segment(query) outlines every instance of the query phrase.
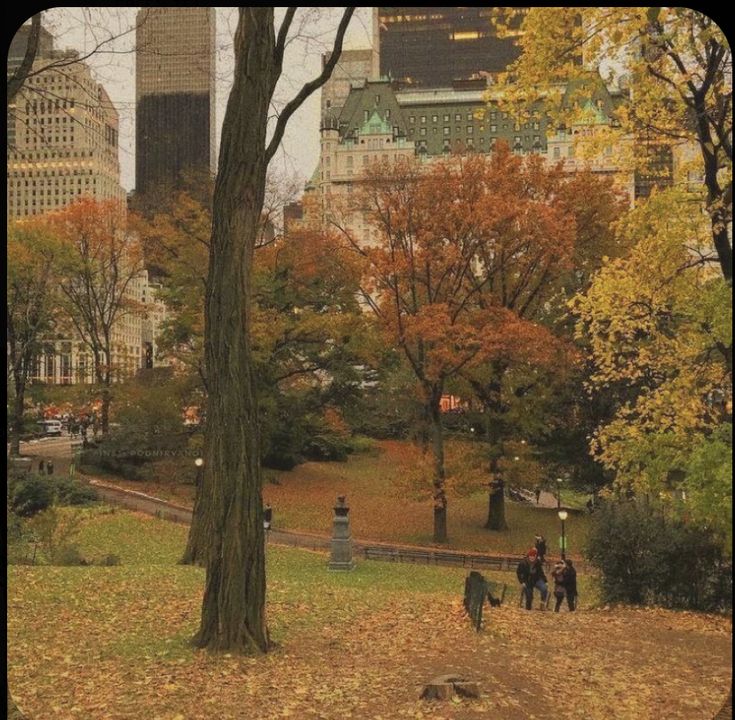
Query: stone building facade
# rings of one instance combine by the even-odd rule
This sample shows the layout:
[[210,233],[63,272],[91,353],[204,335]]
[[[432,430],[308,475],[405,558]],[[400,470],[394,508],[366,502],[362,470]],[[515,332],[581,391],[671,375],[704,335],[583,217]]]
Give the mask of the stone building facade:
[[76,51],[56,51],[47,39],[33,65],[33,71],[8,110],[7,187],[7,212],[9,220],[37,215],[60,209],[81,195],[90,195],[101,200],[115,200],[125,204],[126,194],[120,183],[120,168],[118,154],[119,116],[104,87],[95,80],[88,65],[78,60]]

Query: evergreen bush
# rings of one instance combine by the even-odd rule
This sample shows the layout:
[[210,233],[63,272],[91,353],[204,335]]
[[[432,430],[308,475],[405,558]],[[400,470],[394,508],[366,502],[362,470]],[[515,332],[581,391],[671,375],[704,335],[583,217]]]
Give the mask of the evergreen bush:
[[664,607],[709,610],[732,608],[732,570],[721,545],[710,530],[686,521],[661,503],[634,499],[629,501],[604,503],[591,517],[591,523],[584,552],[586,557],[601,573],[601,590],[604,601],[659,605]]

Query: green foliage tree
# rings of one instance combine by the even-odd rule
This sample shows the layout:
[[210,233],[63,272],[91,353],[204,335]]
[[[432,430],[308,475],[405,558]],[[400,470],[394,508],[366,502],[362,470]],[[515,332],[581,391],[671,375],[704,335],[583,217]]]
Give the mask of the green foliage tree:
[[732,403],[732,348],[731,287],[719,272],[701,259],[710,246],[709,223],[696,197],[674,188],[656,195],[622,219],[617,231],[634,245],[629,255],[609,263],[598,274],[588,291],[573,300],[579,335],[587,339],[594,364],[590,389],[614,389],[618,398],[615,416],[596,431],[591,444],[593,454],[605,467],[616,473],[616,487],[642,493],[685,492],[697,516],[722,529],[732,514],[732,492],[722,473],[729,475],[726,447],[731,447]]
[[[732,219],[732,94],[731,48],[724,34],[713,19],[698,11],[687,7],[578,7],[559,12],[557,8],[531,8],[524,19],[520,41],[523,53],[509,71],[505,93],[511,102],[529,111],[540,97],[557,125],[571,126],[576,119],[589,125],[585,134],[594,148],[596,140],[622,148],[627,142],[634,158],[645,163],[661,146],[677,152],[692,147],[699,158],[694,167],[703,172],[706,211],[709,222],[710,244],[723,277],[732,282],[732,247],[727,228]],[[612,57],[622,63],[629,88],[620,105],[613,111],[613,124],[596,129],[590,125],[590,88]],[[570,85],[577,87],[572,98],[567,94]]]
[[56,295],[56,260],[61,248],[53,235],[42,222],[14,222],[8,229],[6,318],[7,323],[8,370],[12,377],[14,395],[10,439],[10,451],[12,455],[20,455],[20,436],[23,431],[26,390],[33,363],[46,347],[49,336],[58,319],[58,299]]

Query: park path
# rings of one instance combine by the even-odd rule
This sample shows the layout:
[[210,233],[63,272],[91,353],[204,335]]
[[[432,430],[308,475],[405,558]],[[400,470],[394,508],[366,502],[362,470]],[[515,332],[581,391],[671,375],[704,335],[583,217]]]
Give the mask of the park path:
[[[489,554],[421,546],[365,541],[353,538],[354,553],[368,559],[407,563],[414,563],[506,571],[514,571],[519,559],[518,555]],[[119,487],[109,482],[87,475],[77,474],[76,478],[93,486],[101,498],[108,503],[170,521],[188,525],[193,517],[191,509],[144,493]],[[53,459],[55,475],[68,474],[71,457],[71,440],[67,435],[60,438],[50,438],[21,444],[21,454],[33,458],[33,469],[41,459]],[[272,528],[269,532],[269,542],[276,544],[326,552],[331,548],[331,536]],[[572,556],[578,571],[583,573],[588,569],[580,557]],[[550,493],[545,493],[553,499],[553,507],[556,507],[556,498]],[[551,571],[551,564],[547,563],[547,572]]]

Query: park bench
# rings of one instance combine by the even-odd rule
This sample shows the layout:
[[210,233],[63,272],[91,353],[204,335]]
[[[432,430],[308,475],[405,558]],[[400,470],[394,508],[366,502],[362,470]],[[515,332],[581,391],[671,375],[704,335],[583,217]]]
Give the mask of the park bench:
[[488,569],[507,570],[507,560],[503,558],[475,557],[471,559],[471,567],[483,567]]
[[416,550],[407,550],[399,549],[397,553],[400,560],[406,562],[428,562],[430,558],[430,553],[426,551]]
[[466,555],[451,553],[433,552],[432,557],[435,563],[442,563],[465,566],[466,562]]
[[397,561],[397,554],[395,550],[391,548],[386,548],[378,546],[364,546],[364,552],[366,559],[386,560]]

